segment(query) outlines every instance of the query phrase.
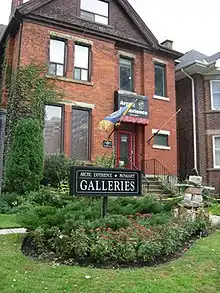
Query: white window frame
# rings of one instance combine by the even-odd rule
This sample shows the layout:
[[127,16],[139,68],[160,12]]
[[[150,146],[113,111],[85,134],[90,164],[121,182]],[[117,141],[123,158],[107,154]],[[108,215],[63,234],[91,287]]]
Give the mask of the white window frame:
[[[157,134],[167,135],[169,138],[170,134],[170,131],[166,130],[161,130],[158,132],[158,129],[152,129],[152,134],[159,133]],[[154,149],[167,150],[171,150],[171,147],[169,146],[165,146],[153,144],[152,148]]]
[[215,144],[215,140],[216,138],[220,138],[220,135],[214,135],[212,138],[213,153],[213,167],[216,169],[220,169],[220,165],[216,165],[216,157],[215,150],[216,152]]
[[214,108],[213,92],[213,83],[217,83],[216,82],[220,83],[220,80],[210,80],[210,89],[211,103],[211,109],[215,111],[215,110],[219,110],[220,112],[220,107],[218,108]]

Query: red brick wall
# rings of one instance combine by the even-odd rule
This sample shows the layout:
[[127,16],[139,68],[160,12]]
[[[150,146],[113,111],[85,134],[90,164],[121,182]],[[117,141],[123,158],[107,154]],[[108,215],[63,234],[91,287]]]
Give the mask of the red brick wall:
[[[119,88],[118,65],[118,47],[115,43],[88,36],[85,31],[84,36],[78,36],[93,42],[92,51],[93,60],[92,61],[93,67],[91,81],[94,85],[76,84],[78,83],[56,80],[55,82],[57,87],[63,94],[65,100],[83,102],[96,105],[92,113],[92,160],[98,155],[112,152],[102,148],[102,140],[106,138],[106,135],[98,131],[97,127],[100,120],[112,112],[114,107],[114,91]],[[150,108],[150,123],[145,129],[145,133],[143,127],[138,127],[138,132],[137,136],[139,139],[138,143],[140,155],[143,155],[145,160],[155,158],[157,158],[171,173],[176,174],[177,167],[176,136],[176,122],[174,118],[164,129],[171,132],[169,140],[171,151],[153,149],[152,146],[147,144],[147,140],[152,134],[152,129],[161,127],[176,111],[174,71],[174,62],[168,59],[164,59],[167,63],[167,87],[169,102],[153,99],[154,91],[154,68],[153,55],[145,52],[135,51],[131,52],[136,55],[134,67],[135,79],[135,89],[137,93],[148,96]],[[25,22],[23,28],[21,54],[21,64],[24,65],[31,62],[36,63],[42,63],[46,64],[48,60],[49,44],[49,31],[53,31],[77,37],[77,33],[64,31]],[[67,77],[71,79],[73,70],[73,44],[73,40],[68,40],[68,56]],[[65,128],[71,130],[71,105],[65,105]],[[64,140],[65,150],[70,155],[70,131],[66,131]],[[142,149],[145,144],[145,151]],[[124,51],[128,51],[122,48]]]

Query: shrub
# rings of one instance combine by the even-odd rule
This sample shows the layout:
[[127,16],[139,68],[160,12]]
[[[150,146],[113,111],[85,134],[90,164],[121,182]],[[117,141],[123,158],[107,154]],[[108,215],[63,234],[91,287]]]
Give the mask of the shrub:
[[33,190],[38,190],[40,186],[40,182],[42,178],[43,172],[43,137],[42,130],[38,121],[31,118],[26,118],[28,119],[23,119],[18,122],[15,128],[15,130],[10,151],[7,156],[6,161],[6,165],[5,180],[6,190],[13,192],[17,191],[20,195]]
[[69,170],[71,165],[74,165],[74,162],[69,159],[65,154],[52,154],[54,155],[50,155],[46,156],[44,163],[44,167],[42,184],[45,185],[50,185],[54,187],[59,187],[63,181],[67,181],[69,177]]

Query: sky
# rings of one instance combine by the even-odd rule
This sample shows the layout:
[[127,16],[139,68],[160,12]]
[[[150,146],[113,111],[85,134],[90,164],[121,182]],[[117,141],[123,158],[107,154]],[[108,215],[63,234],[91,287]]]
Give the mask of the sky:
[[[220,51],[219,33],[216,33],[219,27],[220,9],[220,0],[182,0],[184,1],[176,0],[128,0],[142,18],[158,40],[160,42],[170,38],[174,43],[173,48],[178,51],[184,53],[192,49],[197,50],[205,54],[210,55]],[[11,4],[11,0],[0,0],[0,23],[7,24],[9,16]]]

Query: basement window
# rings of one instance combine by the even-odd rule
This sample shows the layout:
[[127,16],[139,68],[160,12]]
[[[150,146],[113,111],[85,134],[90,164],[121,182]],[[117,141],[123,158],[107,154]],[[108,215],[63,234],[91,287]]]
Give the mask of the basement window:
[[109,3],[104,1],[98,0],[81,0],[81,9],[80,14],[81,12],[81,18],[85,19],[86,20],[95,22],[107,25],[109,24]]
[[153,134],[157,133],[154,138],[153,148],[156,149],[162,149],[169,150],[172,148],[169,145],[169,141],[170,131],[162,130],[161,129],[158,134],[157,131],[159,130],[153,129],[152,132]]

